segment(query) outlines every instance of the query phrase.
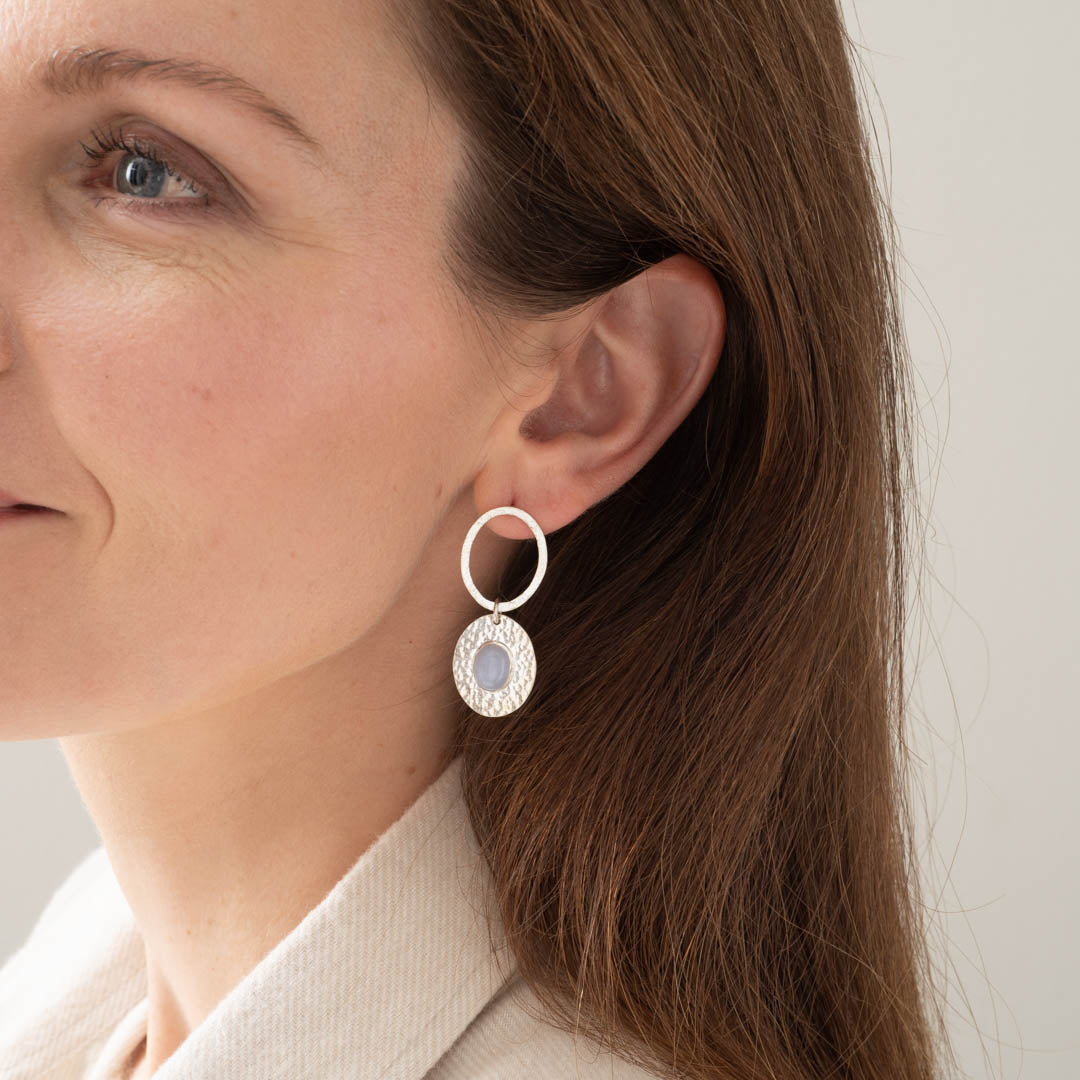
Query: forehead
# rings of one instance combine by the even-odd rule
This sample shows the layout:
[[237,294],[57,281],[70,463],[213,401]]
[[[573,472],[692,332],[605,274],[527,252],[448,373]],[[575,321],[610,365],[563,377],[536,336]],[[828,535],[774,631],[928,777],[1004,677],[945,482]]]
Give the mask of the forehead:
[[382,3],[371,0],[306,0],[302,6],[291,0],[171,0],[163,6],[159,0],[65,0],[61,3],[44,3],[39,0],[0,0],[0,89],[10,102],[37,92],[51,58],[75,51],[116,50],[149,58],[203,64],[238,75],[239,80],[266,95],[290,119],[330,141],[353,130],[365,112],[395,110],[402,114],[409,96],[410,73],[385,20],[389,14]]

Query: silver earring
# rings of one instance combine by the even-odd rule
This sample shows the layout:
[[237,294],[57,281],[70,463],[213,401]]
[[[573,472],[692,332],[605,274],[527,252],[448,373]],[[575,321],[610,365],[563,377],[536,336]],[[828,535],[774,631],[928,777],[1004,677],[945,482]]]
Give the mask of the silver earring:
[[[469,530],[464,542],[461,555],[461,572],[466,587],[475,600],[493,614],[482,615],[466,626],[457,641],[453,659],[453,673],[459,693],[473,711],[486,716],[501,716],[516,710],[527,698],[535,681],[536,665],[535,654],[530,637],[519,623],[504,614],[518,607],[534,594],[544,575],[547,563],[546,539],[536,520],[524,510],[510,506],[499,506],[481,515]],[[515,515],[528,525],[538,544],[538,561],[532,580],[526,589],[515,598],[504,602],[489,600],[480,593],[472,579],[469,563],[472,545],[480,529],[491,519],[500,515]]]

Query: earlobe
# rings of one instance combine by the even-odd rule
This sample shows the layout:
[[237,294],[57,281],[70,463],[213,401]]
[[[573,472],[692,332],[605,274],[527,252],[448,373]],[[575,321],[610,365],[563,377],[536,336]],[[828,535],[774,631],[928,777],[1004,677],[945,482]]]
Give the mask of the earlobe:
[[504,475],[477,477],[476,496],[479,513],[498,503],[520,506],[535,516],[547,533],[561,527],[622,486],[655,454],[704,393],[722,350],[725,328],[725,307],[718,283],[705,265],[681,253],[651,267],[617,287],[558,327],[557,332],[572,343],[560,349],[553,363],[556,375],[546,397],[521,417],[519,410],[500,427],[503,444],[487,463]]

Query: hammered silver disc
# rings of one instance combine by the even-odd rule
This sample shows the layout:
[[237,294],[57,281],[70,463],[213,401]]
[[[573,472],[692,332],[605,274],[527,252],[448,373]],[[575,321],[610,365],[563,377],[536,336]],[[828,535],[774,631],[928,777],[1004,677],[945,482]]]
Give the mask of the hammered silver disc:
[[[501,716],[516,710],[527,698],[535,681],[536,667],[535,654],[531,640],[522,626],[500,610],[498,623],[494,622],[492,614],[484,614],[467,625],[458,638],[453,657],[453,673],[459,693],[473,711],[486,716]],[[474,660],[478,651],[489,642],[500,644],[506,649],[510,659],[510,670],[507,682],[498,689],[489,690],[479,685],[474,674]]]

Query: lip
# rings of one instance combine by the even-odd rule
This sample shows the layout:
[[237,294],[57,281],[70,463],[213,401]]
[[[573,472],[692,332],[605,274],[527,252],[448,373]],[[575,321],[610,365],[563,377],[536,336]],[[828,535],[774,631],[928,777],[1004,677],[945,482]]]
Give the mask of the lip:
[[20,518],[36,518],[46,516],[53,516],[55,511],[45,508],[26,509],[20,508],[0,508],[0,522],[5,522]]
[[[23,504],[29,506],[37,506],[40,504],[33,504],[28,500],[20,498],[0,489],[0,510],[4,510],[9,509],[19,504]],[[40,509],[49,509],[51,508],[41,506]]]

